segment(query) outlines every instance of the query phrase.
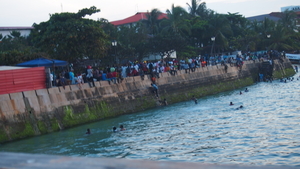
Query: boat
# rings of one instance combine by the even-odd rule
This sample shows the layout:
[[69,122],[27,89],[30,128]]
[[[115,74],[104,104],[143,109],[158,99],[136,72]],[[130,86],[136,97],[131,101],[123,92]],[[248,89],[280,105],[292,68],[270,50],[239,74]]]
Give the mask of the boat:
[[286,57],[290,60],[291,63],[296,64],[300,64],[300,54],[290,54],[286,53]]

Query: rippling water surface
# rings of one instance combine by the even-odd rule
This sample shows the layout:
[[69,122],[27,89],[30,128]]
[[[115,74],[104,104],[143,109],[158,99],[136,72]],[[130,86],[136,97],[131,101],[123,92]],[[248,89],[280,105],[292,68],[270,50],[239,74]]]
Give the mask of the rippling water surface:
[[[300,80],[295,79],[300,75],[296,74],[294,81],[284,83],[277,81],[270,83],[260,83],[248,87],[249,92],[239,95],[239,91],[245,88],[199,99],[197,105],[192,101],[184,102],[133,114],[89,124],[58,132],[1,145],[0,151],[35,153],[75,156],[102,157],[175,161],[182,161],[226,164],[271,165],[279,165],[300,166],[300,108],[299,104],[300,96]],[[124,124],[127,131],[112,133],[110,128]],[[87,128],[91,128],[92,134],[88,136],[84,134]],[[235,106],[228,106],[232,100]],[[241,109],[235,109],[241,105],[245,107]]]

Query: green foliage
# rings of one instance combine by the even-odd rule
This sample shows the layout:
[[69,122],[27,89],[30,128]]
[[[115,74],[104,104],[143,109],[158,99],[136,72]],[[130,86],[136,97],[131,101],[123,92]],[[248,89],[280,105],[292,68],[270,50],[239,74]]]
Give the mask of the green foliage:
[[19,126],[17,127],[24,129],[19,131],[15,133],[12,133],[11,135],[11,139],[14,139],[12,140],[16,139],[25,138],[25,137],[34,136],[35,134],[31,124],[28,122],[25,123],[21,125],[23,126]]
[[8,141],[9,139],[6,133],[3,129],[0,129],[0,143]]
[[[269,49],[289,52],[290,51],[300,50],[300,36],[299,29],[296,25],[296,19],[297,15],[291,11],[286,11],[281,14],[281,19],[277,22],[267,19],[260,21],[248,21],[245,17],[238,13],[234,13],[220,14],[206,7],[206,3],[199,0],[191,0],[188,4],[188,11],[182,7],[173,5],[166,11],[168,19],[158,19],[162,12],[157,9],[153,9],[145,16],[148,18],[143,20],[138,23],[119,27],[115,27],[106,19],[102,18],[97,21],[84,18],[85,16],[94,14],[101,11],[95,7],[85,8],[80,10],[76,13],[59,13],[51,14],[48,21],[33,25],[35,29],[33,30],[28,38],[22,37],[19,32],[13,31],[9,36],[3,37],[0,33],[0,64],[11,65],[39,57],[45,57],[52,58],[74,62],[80,59],[87,58],[108,62],[142,59],[150,54],[169,55],[175,50],[180,58],[190,57],[212,52],[218,53],[236,50],[248,51],[265,50]],[[113,47],[110,42],[114,40],[117,41],[117,46]],[[211,37],[215,37],[215,41],[211,42]]]
[[40,134],[44,134],[48,132],[47,128],[44,122],[40,121],[38,121],[37,125],[39,129],[39,131],[42,133]]
[[88,9],[83,9],[76,13],[58,13],[50,15],[49,21],[34,25],[35,28],[30,35],[33,45],[41,50],[45,51],[53,57],[57,59],[68,60],[66,61],[72,62],[87,57],[90,59],[98,59],[104,56],[105,53],[109,44],[108,37],[104,32],[101,27],[101,22],[83,18],[86,15],[90,15],[100,11],[96,7],[92,7]]

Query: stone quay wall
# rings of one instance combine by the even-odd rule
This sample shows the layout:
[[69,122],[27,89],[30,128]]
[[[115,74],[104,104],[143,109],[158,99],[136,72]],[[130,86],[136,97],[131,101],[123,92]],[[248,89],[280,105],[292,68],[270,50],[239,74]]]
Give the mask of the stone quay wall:
[[[77,85],[66,86],[65,89],[58,87],[0,95],[0,143],[11,141],[43,134],[64,129],[83,124],[109,118],[153,108],[159,106],[159,99],[166,99],[169,104],[190,100],[193,95],[198,98],[251,85],[256,82],[261,62],[246,61],[241,70],[236,67],[229,66],[226,72],[223,66],[219,65],[196,68],[196,72],[187,73],[183,70],[176,72],[179,74],[172,76],[167,72],[161,73],[157,81],[159,88],[158,92],[160,97],[156,98],[150,87],[151,81],[147,75],[143,81],[139,76],[124,78],[123,82],[118,84],[110,84],[106,81],[95,82],[96,87],[90,87],[86,82],[80,90]],[[287,60],[283,62],[275,61],[274,68],[274,73],[278,78],[291,76],[295,74],[292,64]]]

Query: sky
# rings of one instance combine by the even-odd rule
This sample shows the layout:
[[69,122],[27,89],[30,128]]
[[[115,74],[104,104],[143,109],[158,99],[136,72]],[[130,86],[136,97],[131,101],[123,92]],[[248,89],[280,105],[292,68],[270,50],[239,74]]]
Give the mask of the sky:
[[[159,9],[161,12],[165,12],[167,9],[171,9],[172,4],[188,9],[187,3],[191,4],[191,0],[0,0],[0,27],[32,26],[34,23],[38,24],[49,20],[51,14],[66,12],[76,13],[83,8],[88,8],[95,5],[101,11],[89,17],[91,19],[98,20],[96,19],[104,18],[111,22],[112,21],[121,20],[133,15],[138,12],[145,12],[150,11],[155,8]],[[267,14],[273,12],[281,12],[281,7],[292,6],[300,6],[300,0],[201,0],[201,2],[206,2],[206,7],[220,13],[238,13],[246,17]]]

